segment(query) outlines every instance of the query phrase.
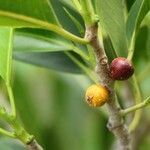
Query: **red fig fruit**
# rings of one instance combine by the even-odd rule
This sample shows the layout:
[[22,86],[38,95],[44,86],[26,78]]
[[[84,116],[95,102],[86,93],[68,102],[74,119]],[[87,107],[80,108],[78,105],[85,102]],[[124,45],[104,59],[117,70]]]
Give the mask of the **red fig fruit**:
[[130,61],[127,59],[123,57],[119,57],[117,58],[116,58],[111,62],[110,67],[110,77],[115,80],[126,80],[132,76],[134,72],[134,69]]

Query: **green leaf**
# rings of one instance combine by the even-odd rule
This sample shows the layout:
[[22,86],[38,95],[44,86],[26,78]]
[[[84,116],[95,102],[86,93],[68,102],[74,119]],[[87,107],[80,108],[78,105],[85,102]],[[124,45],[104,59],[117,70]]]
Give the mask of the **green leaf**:
[[[88,43],[88,41],[82,38],[78,37],[63,29],[60,25],[53,11],[52,4],[51,6],[51,1],[45,0],[25,0],[27,1],[19,0],[15,0],[15,2],[10,0],[5,0],[7,1],[0,1],[0,25],[3,26],[9,26],[19,28],[24,27],[41,28],[55,32],[60,35],[70,40],[76,41],[80,43],[84,43],[84,44]],[[62,20],[66,18],[61,18]]]
[[[60,0],[56,1],[57,0],[51,0],[52,7],[53,7],[58,19],[58,20],[63,27],[65,29],[74,34],[82,37],[84,36],[85,28],[83,19],[79,13],[78,13],[73,9],[64,3]],[[75,43],[74,43],[78,49],[79,49],[83,52],[87,53],[87,47],[84,45],[79,44]]]
[[58,39],[58,37],[52,36],[52,38],[49,38],[35,34],[31,33],[27,33],[15,32],[14,39],[14,51],[27,52],[45,52],[52,51],[50,52],[58,51],[62,51],[71,50],[73,49],[73,45],[71,43],[64,40],[61,40],[61,38]]
[[141,22],[146,14],[149,10],[149,5],[150,7],[149,0],[136,0],[129,13],[129,14],[126,25],[127,38],[128,40],[128,45],[130,45],[132,37],[133,37],[134,33],[135,30],[135,34],[139,28],[139,27],[141,23]]
[[43,30],[35,29],[20,29],[16,31],[14,43],[14,51],[15,59],[29,63],[34,64],[38,66],[45,67],[51,69],[67,72],[76,73],[82,73],[81,69],[67,56],[61,51],[73,51],[72,53],[79,62],[82,63],[83,61],[81,57],[85,59],[87,62],[88,58],[88,57],[85,52],[84,52],[72,43],[65,40],[57,37],[54,33],[49,32],[48,34],[44,34]]
[[77,18],[81,25],[84,26],[84,23],[82,17],[75,11],[69,7],[68,8],[68,4],[67,6],[65,2],[64,4],[61,0],[50,0],[55,13],[57,17],[59,22],[62,26],[63,28],[72,33],[76,35],[80,36],[80,32],[78,31],[78,27],[74,24],[74,20],[73,22],[72,20],[65,10],[66,8],[68,12],[75,18]]
[[3,150],[25,150],[25,147],[21,144],[16,141],[17,140],[6,138],[0,138],[0,149]]
[[149,11],[143,20],[141,24],[141,28],[142,26],[146,26],[150,27],[150,11]]
[[114,58],[118,57],[115,52],[115,51],[113,47],[110,39],[109,36],[105,35],[107,36],[103,37],[103,41],[105,49],[109,62],[111,62]]
[[76,9],[72,1],[72,0],[67,1],[69,0],[58,0],[61,1],[63,3],[64,3],[70,7],[71,8]]
[[[25,0],[27,1],[21,0],[14,0],[16,1],[8,0],[1,0],[0,3],[0,25],[15,26],[15,27],[30,26],[36,26],[36,21],[36,20],[40,20],[44,22],[49,22],[55,24],[57,24],[57,21],[53,12],[53,10],[51,6],[50,1],[46,0]],[[35,22],[33,22],[34,20]]]
[[[86,60],[88,60],[88,56],[86,48],[86,46],[78,44],[74,44],[74,43],[63,38],[54,33],[54,32],[42,30],[40,29],[36,29],[30,28],[32,29],[27,28],[23,28],[21,29],[17,29],[15,33],[14,48],[15,51],[25,52],[44,52],[65,51],[72,50],[78,54]],[[32,39],[32,44],[31,42]]]
[[101,27],[105,29],[105,30],[109,36],[112,42],[112,44],[114,48],[120,56],[121,55],[125,55],[127,51],[127,47],[126,32],[125,32],[126,30],[125,23],[124,8],[121,0],[106,0],[108,1],[101,0],[97,0],[96,2],[97,6],[97,10],[100,20]]
[[137,63],[142,64],[141,62],[145,63],[144,62],[147,64],[147,63],[150,59],[150,41],[149,43],[150,39],[150,27],[144,26],[142,28],[141,27],[137,36],[137,38],[135,44],[135,52],[134,61],[137,65]]
[[13,32],[12,28],[0,28],[0,76],[4,79],[7,84],[11,83],[10,82],[11,67],[12,61],[12,42]]
[[[82,70],[73,62],[72,61],[64,52],[40,52],[36,53],[32,52],[14,52],[14,59],[28,63],[29,63],[43,67],[60,71],[74,73],[82,73]],[[78,54],[72,53],[73,54],[74,54],[79,61],[83,61],[82,60]]]
[[79,20],[78,17],[75,16],[70,13],[68,9],[64,8],[65,11],[72,21],[76,26],[79,32],[83,37],[84,35],[85,30],[84,25],[80,22],[80,18]]
[[126,0],[127,10],[129,11],[135,1],[136,0]]

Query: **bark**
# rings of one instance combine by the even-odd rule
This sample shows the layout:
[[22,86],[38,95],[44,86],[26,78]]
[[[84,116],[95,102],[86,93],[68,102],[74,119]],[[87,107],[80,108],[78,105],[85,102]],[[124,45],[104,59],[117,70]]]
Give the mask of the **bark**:
[[32,140],[31,142],[27,144],[27,150],[44,150],[37,142],[36,140]]

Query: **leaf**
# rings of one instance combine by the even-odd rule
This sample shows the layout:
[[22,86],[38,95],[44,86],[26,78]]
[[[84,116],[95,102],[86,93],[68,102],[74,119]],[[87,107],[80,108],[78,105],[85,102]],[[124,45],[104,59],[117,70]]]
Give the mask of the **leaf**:
[[59,22],[62,26],[63,28],[76,35],[80,36],[80,31],[79,33],[77,26],[73,23],[75,22],[71,20],[70,16],[68,16],[67,12],[64,10],[67,9],[67,10],[74,18],[78,18],[78,20],[83,27],[84,25],[84,23],[82,17],[75,11],[66,5],[65,4],[67,3],[63,3],[62,0],[50,0],[55,13],[57,17]]
[[[54,13],[51,3],[51,1],[45,0],[42,1],[38,0],[32,0],[30,1],[28,0],[24,2],[25,1],[16,0],[14,7],[9,8],[10,5],[11,7],[12,1],[8,0],[6,0],[0,8],[0,25],[19,27],[30,27],[35,28],[33,27],[39,28],[43,28],[48,30],[53,31],[59,34],[64,36],[65,37],[70,39],[68,40],[76,39],[77,41],[80,40],[84,42],[86,42],[84,40],[71,34],[65,30],[58,26],[60,26],[60,25],[56,16]],[[62,44],[58,44],[59,48],[55,45],[57,44],[51,43],[53,44],[53,48],[60,50],[60,45],[62,46],[62,50],[65,50],[72,49],[72,45],[70,43],[71,47],[65,43],[65,45],[69,46],[69,48],[63,47]],[[17,48],[15,47],[17,50],[21,48],[20,46]],[[14,40],[18,40],[21,38],[17,38]],[[34,47],[33,45],[28,45],[31,46],[34,50],[33,46]],[[28,50],[28,46],[24,48]],[[22,8],[22,3],[24,4]],[[1,2],[0,2],[1,5],[3,3]],[[61,19],[63,20],[62,16]],[[36,48],[35,52],[37,50]]]
[[109,62],[111,62],[114,58],[118,57],[115,52],[114,50],[110,39],[109,36],[105,35],[107,36],[103,37],[103,41],[105,49]]
[[[14,59],[28,63],[29,63],[43,67],[60,71],[74,73],[82,73],[81,69],[69,58],[68,58],[66,54],[62,52],[37,52],[39,53],[29,52],[31,53],[27,52],[22,53],[20,52],[14,52]],[[72,53],[80,60],[78,61],[82,61],[82,60],[78,54]]]
[[[81,16],[73,9],[69,7],[67,6],[69,5],[64,5],[66,4],[61,1],[63,0],[57,0],[59,1],[53,0],[51,0],[51,3],[57,16],[58,20],[63,27],[64,28],[70,32],[76,35],[83,37],[84,35],[85,29],[84,22]],[[87,47],[85,45],[77,44],[79,43],[74,43],[76,46],[77,47],[86,53],[87,53]],[[65,19],[62,19],[63,18]]]
[[129,11],[135,1],[136,0],[126,0],[127,10]]
[[72,1],[73,0],[67,1],[69,0],[58,0],[61,1],[63,3],[64,3],[71,7],[71,8],[76,9]]
[[[53,69],[58,70],[63,70],[59,68],[63,68],[61,67],[67,68],[71,65],[70,70],[69,68],[68,72],[73,72],[71,73],[76,72],[76,67],[78,71],[79,69],[81,73],[81,70],[68,58],[65,57],[67,57],[66,55],[62,53],[57,55],[54,52],[71,51],[75,52],[73,53],[78,60],[82,62],[83,61],[80,57],[87,61],[88,60],[88,56],[87,55],[83,50],[83,47],[82,49],[77,47],[77,46],[70,42],[62,38],[58,37],[55,33],[49,32],[45,32],[45,30],[33,29],[24,29],[26,28],[17,30],[16,31],[14,43],[14,49],[12,49],[16,52],[18,52],[19,58],[20,58],[21,55],[21,59],[20,59],[18,59],[22,61],[22,55],[23,56],[30,52],[32,52],[31,55],[30,54],[28,59],[28,54],[26,59],[28,63],[35,64],[44,67]],[[38,64],[38,59],[36,56],[38,57],[42,52],[45,52],[41,55],[44,55],[44,57],[41,57],[39,60],[42,61],[40,62]],[[57,62],[57,59],[62,59],[61,61],[65,61],[66,64],[68,64],[68,66],[64,66],[64,64],[60,63],[59,60]],[[47,54],[52,56],[48,56],[49,58],[49,60],[43,60],[41,59],[45,59],[46,55]],[[57,58],[58,56],[63,58]],[[44,62],[46,63],[45,64],[41,63],[42,62]],[[23,54],[19,53],[22,52]],[[32,53],[37,52],[34,54]],[[47,62],[44,61],[50,61],[48,62]],[[64,68],[63,71],[65,71]],[[55,59],[56,56],[56,61]],[[54,65],[53,67],[51,66]],[[29,62],[28,60],[29,58]],[[53,62],[54,60],[54,64]],[[72,65],[73,63],[73,67]]]
[[11,67],[12,61],[12,42],[13,32],[12,28],[6,28],[2,27],[4,28],[0,28],[0,76],[4,79],[7,84],[11,83],[10,82]]
[[[50,51],[48,52],[57,51],[66,51],[71,50],[78,54],[86,60],[88,59],[88,56],[86,46],[78,44],[76,44],[61,37],[54,33],[54,32],[42,30],[40,29],[36,29],[30,28],[32,29],[27,28],[23,28],[21,29],[17,29],[15,33],[14,48],[15,51],[26,52],[24,51],[33,52],[41,52]],[[30,42],[31,38],[32,39],[32,43],[31,44],[31,40]],[[19,38],[18,36],[19,33]],[[45,44],[47,45],[44,45]]]
[[141,28],[142,26],[146,26],[150,27],[150,11],[149,11],[143,20],[141,24]]
[[37,20],[40,20],[44,22],[49,22],[55,24],[57,24],[57,21],[53,12],[53,10],[51,6],[50,1],[46,0],[25,0],[27,1],[21,0],[1,0],[0,3],[0,25],[13,26],[17,27],[28,26],[37,26],[36,24]]
[[[79,62],[81,63],[84,61],[80,58],[82,57],[87,60],[88,58],[86,54],[79,49],[73,45],[69,45],[68,43],[60,41],[55,41],[55,40],[50,43],[51,39],[50,40],[45,38],[45,39],[41,36],[41,37],[37,35],[30,36],[31,32],[30,34],[27,34],[26,32],[27,37],[20,33],[15,37],[14,46],[14,58],[20,61],[23,61],[29,63],[34,64],[38,66],[45,67],[51,69],[57,70],[65,72],[76,73],[82,73],[81,69],[73,62],[72,63],[73,60],[69,58],[68,57],[63,51],[70,51]],[[46,39],[48,41],[44,41]],[[84,66],[85,62],[83,65]],[[19,38],[18,36],[19,34]]]
[[137,36],[137,38],[135,44],[135,52],[134,61],[135,63],[139,63],[141,65],[142,63],[141,62],[145,63],[144,62],[147,64],[147,63],[150,59],[150,41],[149,43],[150,39],[150,27],[144,26],[142,28],[141,27]]
[[[27,1],[19,0],[15,0],[15,2],[10,0],[5,0],[7,1],[0,2],[0,25],[3,26],[9,26],[17,28],[25,27],[40,28],[52,31],[70,40],[71,40],[86,44],[87,42],[85,39],[78,37],[63,29],[60,25],[57,19],[55,13],[54,15],[53,9],[51,5],[51,2],[47,0],[25,0]],[[62,20],[66,18],[61,18]],[[14,6],[15,7],[10,7],[10,6]]]
[[84,35],[85,29],[83,25],[78,19],[79,18],[77,18],[70,13],[65,7],[64,9],[65,11],[72,21],[76,26],[79,32],[83,37]]
[[141,23],[141,22],[146,14],[149,10],[150,3],[149,5],[148,2],[149,4],[149,0],[136,0],[131,9],[129,13],[126,25],[126,29],[128,42],[128,45],[130,45],[131,40],[134,34],[134,30],[135,32],[136,33],[139,28],[139,27]]
[[0,138],[0,149],[3,150],[25,150],[25,147],[21,144],[17,142],[16,141],[16,140],[8,138]]
[[24,32],[24,33],[19,32],[15,32],[14,41],[14,51],[27,52],[45,52],[52,51],[50,52],[58,51],[62,51],[71,50],[73,49],[73,45],[69,42],[64,40],[61,40],[61,38],[56,37],[52,35],[52,38],[49,38],[42,36],[31,33]]
[[114,48],[120,56],[121,55],[125,55],[127,51],[127,44],[126,35],[125,18],[123,10],[124,10],[123,5],[121,0],[106,0],[108,1],[101,0],[97,0],[96,2],[97,6],[97,10],[100,20],[101,27],[105,29],[105,30],[109,36],[112,42],[112,44]]

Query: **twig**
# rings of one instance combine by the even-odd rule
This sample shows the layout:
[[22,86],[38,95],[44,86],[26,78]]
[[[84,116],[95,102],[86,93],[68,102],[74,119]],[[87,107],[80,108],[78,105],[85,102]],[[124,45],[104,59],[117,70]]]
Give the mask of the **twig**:
[[108,59],[106,55],[105,51],[101,43],[100,42],[98,35],[98,19],[95,14],[94,9],[93,9],[91,0],[82,0],[81,3],[82,11],[82,15],[85,22],[86,30],[85,35],[85,39],[87,40],[94,50],[96,56],[97,62],[96,71],[99,77],[99,82],[105,86],[110,92],[110,97],[108,103],[107,101],[107,106],[109,114],[108,129],[113,132],[114,135],[116,136],[118,145],[117,144],[117,149],[120,150],[130,150],[130,136],[128,132],[128,130],[125,124],[124,124],[122,116],[120,114],[120,109],[117,104],[115,100],[114,83],[114,81],[110,78],[109,73],[109,68]]
[[100,79],[100,83],[107,87],[110,91],[110,98],[106,105],[109,113],[109,119],[107,127],[115,135],[117,139],[117,149],[120,150],[130,150],[130,136],[127,128],[125,124],[124,123],[123,119],[119,112],[120,112],[120,109],[115,100],[114,83],[114,82],[109,76],[109,68],[108,59],[106,55],[103,47],[102,47],[100,42],[98,38],[98,25],[96,22],[96,24],[91,26],[87,26],[86,29],[85,38],[89,40],[90,42],[90,44],[93,48],[94,49],[97,60],[97,62],[96,71]]
[[150,97],[147,98],[147,99],[142,102],[138,104],[128,108],[124,110],[121,110],[120,112],[122,116],[128,115],[127,114],[135,111],[147,106],[150,104]]
[[22,126],[18,121],[16,117],[12,116],[6,112],[5,108],[1,107],[0,110],[0,115],[1,119],[3,119],[5,121],[12,127],[13,131],[14,132],[9,132],[1,128],[0,129],[0,133],[1,133],[7,136],[18,139],[19,140],[22,142],[27,145],[27,149],[30,150],[43,150],[43,149],[37,142],[32,135],[29,134]]
[[35,139],[33,140],[29,143],[27,145],[27,150],[44,150],[37,142]]

